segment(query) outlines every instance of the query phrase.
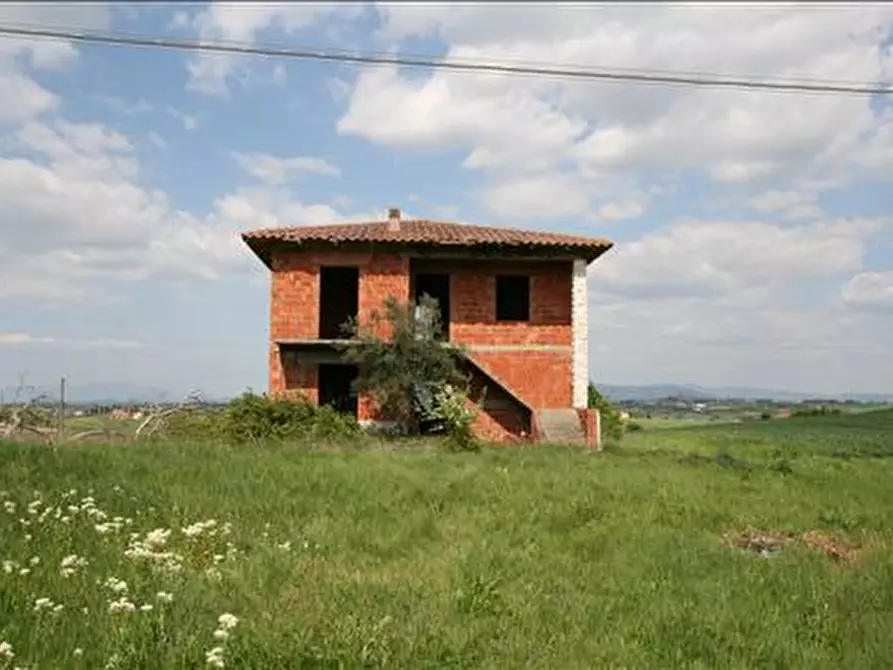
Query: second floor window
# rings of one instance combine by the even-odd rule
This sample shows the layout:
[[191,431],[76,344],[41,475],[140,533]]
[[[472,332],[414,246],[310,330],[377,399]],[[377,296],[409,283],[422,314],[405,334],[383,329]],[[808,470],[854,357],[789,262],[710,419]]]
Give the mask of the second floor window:
[[513,275],[496,276],[496,321],[530,321],[530,280],[529,276]]

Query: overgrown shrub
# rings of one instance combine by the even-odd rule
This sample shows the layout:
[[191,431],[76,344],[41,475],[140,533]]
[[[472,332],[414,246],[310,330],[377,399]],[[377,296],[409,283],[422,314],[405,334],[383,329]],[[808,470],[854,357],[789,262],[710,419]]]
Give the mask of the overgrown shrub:
[[435,408],[428,418],[442,420],[446,426],[447,436],[446,444],[448,448],[454,451],[480,451],[480,444],[473,433],[472,426],[478,413],[469,405],[467,395],[460,389],[446,383],[435,391]]
[[316,406],[304,398],[281,398],[247,392],[231,401],[223,414],[221,424],[221,434],[225,439],[236,442],[255,442],[259,441],[309,438],[327,440],[354,436],[358,431],[358,424],[352,417],[340,413],[328,406]]
[[619,440],[623,437],[624,431],[624,427],[619,413],[605,396],[602,395],[594,385],[590,383],[588,387],[588,407],[592,409],[597,409],[600,415],[602,435],[615,440]]
[[164,423],[160,432],[166,439],[179,440],[214,440],[223,438],[223,412],[201,408],[197,408],[174,413],[161,419]]
[[[417,319],[414,305],[401,303],[392,297],[385,299],[384,312],[373,311],[367,322],[362,323],[354,319],[345,324],[345,331],[351,341],[341,346],[344,361],[358,366],[359,374],[354,387],[360,393],[368,394],[377,404],[383,416],[396,422],[404,433],[417,433],[419,429],[414,398],[415,387],[420,383],[438,386],[448,384],[455,386],[465,385],[468,381],[457,366],[463,350],[459,347],[439,340],[435,335],[440,329],[440,318],[436,300],[424,295],[418,306],[429,318]],[[391,335],[385,338],[382,333],[388,331]]]

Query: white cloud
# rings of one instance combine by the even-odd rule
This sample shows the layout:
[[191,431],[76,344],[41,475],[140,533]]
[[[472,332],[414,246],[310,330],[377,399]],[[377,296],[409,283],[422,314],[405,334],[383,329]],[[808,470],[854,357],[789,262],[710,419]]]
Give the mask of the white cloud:
[[[0,88],[3,92],[3,103],[0,107],[0,124],[21,122],[33,118],[58,106],[58,98],[31,78],[24,70],[23,58],[34,69],[57,69],[68,64],[78,56],[72,44],[63,41],[33,40],[4,36],[0,43]],[[109,20],[108,9],[101,3],[64,5],[49,3],[19,3],[0,3],[0,24],[11,25],[35,25],[101,29],[107,27]]]
[[[257,3],[235,2],[211,2],[206,8],[191,17],[191,25],[203,40],[222,40],[228,42],[251,43],[266,29],[277,28],[287,34],[293,34],[334,17],[354,18],[363,8],[359,3],[295,2],[273,2]],[[189,62],[188,69],[190,77],[189,86],[192,90],[212,95],[225,95],[229,92],[228,83],[231,77],[245,71],[246,61],[233,58],[226,54],[199,54]],[[176,22],[181,26],[189,20],[180,12]],[[282,79],[274,74],[274,82]]]
[[875,272],[865,272],[858,274],[848,281],[841,289],[841,295],[845,303],[857,309],[872,311],[889,312],[893,313],[893,271],[879,271]]
[[239,165],[252,176],[269,185],[281,185],[293,180],[301,173],[310,173],[329,176],[340,176],[340,170],[324,159],[313,157],[294,157],[282,158],[259,152],[233,152],[233,156]]
[[127,115],[134,115],[149,112],[153,110],[153,106],[143,98],[139,98],[136,102],[131,102],[120,97],[109,95],[99,95],[96,99],[104,104],[114,111]]
[[[436,71],[420,77],[383,67],[360,72],[338,129],[393,148],[420,147],[466,151],[465,168],[501,171],[492,188],[504,193],[508,177],[526,180],[529,172],[578,170],[585,179],[643,173],[694,173],[731,188],[756,184],[766,190],[796,179],[833,184],[869,174],[888,179],[893,161],[893,115],[876,112],[866,96],[814,95],[545,79]],[[752,6],[658,5],[519,5],[511,8],[487,3],[457,3],[422,6],[400,3],[380,9],[384,22],[380,36],[385,47],[400,46],[406,38],[437,35],[449,44],[449,57],[466,60],[564,65],[596,63],[604,70],[711,72],[737,76],[873,82],[893,74],[893,55],[881,47],[893,18],[893,6],[846,7],[829,5],[803,12],[784,4]],[[790,219],[817,215],[810,202],[786,211]],[[504,210],[500,193],[490,199]]]
[[748,203],[753,210],[762,213],[770,213],[777,212],[787,219],[800,219],[820,216],[822,212],[816,202],[816,195],[814,191],[796,190],[783,191],[769,190],[749,199]]
[[108,350],[137,349],[146,347],[145,343],[135,341],[110,338],[88,339],[77,339],[35,336],[25,333],[13,333],[0,333],[0,347],[22,347],[45,346],[54,348],[75,349],[99,349]]
[[151,143],[157,148],[163,151],[168,151],[169,146],[166,140],[160,135],[154,131],[150,131],[148,138]]
[[[243,228],[338,220],[344,217],[327,205],[302,203],[276,180],[276,171],[260,160],[257,173],[269,182],[256,187],[240,188],[219,197],[208,214],[200,216],[173,208],[165,193],[146,187],[132,141],[122,134],[98,124],[79,124],[59,120],[49,125],[31,121],[5,140],[18,153],[0,157],[0,199],[4,204],[4,215],[0,220],[0,298],[22,300],[40,304],[58,305],[75,300],[110,300],[116,295],[118,283],[139,281],[152,277],[215,279],[225,271],[261,271],[237,233]],[[298,169],[329,170],[325,165],[300,161],[283,166],[282,174]]]
[[888,371],[893,363],[893,351],[889,346],[889,324],[852,316],[847,310],[835,306],[810,304],[798,298],[780,302],[775,294],[733,293],[721,296],[641,299],[614,299],[596,294],[592,300],[590,343],[593,379],[597,382],[646,383],[664,382],[693,383],[714,386],[744,386],[833,393],[856,391],[890,392]]
[[455,145],[472,147],[463,164],[470,169],[502,169],[532,171],[555,167],[557,159],[570,148],[587,126],[582,120],[568,117],[548,103],[537,98],[524,83],[514,80],[463,80],[460,75],[439,75],[423,80],[409,80],[398,75],[396,68],[381,67],[362,72],[357,80],[348,110],[337,124],[338,133],[359,135],[386,146],[401,148],[441,148]]
[[196,130],[199,125],[198,118],[172,106],[167,106],[166,110],[169,115],[181,122],[185,130],[189,131]]
[[499,215],[508,219],[526,220],[541,219],[552,220],[569,216],[575,216],[586,210],[590,202],[590,193],[584,188],[579,180],[570,176],[559,174],[542,174],[533,176],[525,176],[499,183],[483,191],[480,196],[489,208]]
[[646,298],[681,296],[713,296],[754,292],[763,295],[783,288],[790,289],[807,280],[837,276],[858,271],[861,267],[868,240],[883,229],[887,221],[877,219],[843,219],[818,222],[813,225],[781,226],[759,221],[708,222],[700,221],[683,222],[647,235],[637,241],[618,247],[590,267],[593,284],[599,291],[622,295]]
[[55,107],[58,103],[57,97],[42,87],[31,79],[16,72],[3,72],[4,64],[0,60],[0,90],[4,91],[5,102],[0,107],[0,123],[19,122],[32,118]]
[[627,200],[618,202],[611,202],[603,204],[598,211],[599,216],[605,219],[612,220],[634,219],[642,216],[649,210],[646,202],[642,200]]

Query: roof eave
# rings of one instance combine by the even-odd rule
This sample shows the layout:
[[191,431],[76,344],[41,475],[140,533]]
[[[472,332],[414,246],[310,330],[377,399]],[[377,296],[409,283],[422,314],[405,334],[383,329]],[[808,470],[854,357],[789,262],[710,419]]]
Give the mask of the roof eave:
[[[470,251],[489,247],[502,248],[509,250],[517,250],[526,249],[532,252],[540,250],[565,250],[568,255],[584,259],[589,264],[595,261],[615,245],[606,239],[602,245],[589,246],[537,244],[526,245],[502,244],[470,244],[466,245],[454,244],[442,244],[418,242],[409,242],[403,243],[397,242],[351,241],[319,240],[314,242],[327,246],[339,246],[343,244],[373,245],[378,244],[391,244],[409,249],[414,247],[421,248],[444,248],[456,251],[464,247]],[[295,248],[302,246],[302,240],[285,240],[243,233],[241,236],[243,241],[268,269],[273,270],[272,263],[272,249],[277,246]]]

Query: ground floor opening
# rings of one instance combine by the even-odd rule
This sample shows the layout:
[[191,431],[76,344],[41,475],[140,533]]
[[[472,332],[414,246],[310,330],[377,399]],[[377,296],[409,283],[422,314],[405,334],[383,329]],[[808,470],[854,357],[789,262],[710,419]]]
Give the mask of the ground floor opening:
[[358,398],[354,385],[358,375],[357,366],[344,364],[319,364],[318,371],[318,405],[328,405],[340,412],[358,418]]

